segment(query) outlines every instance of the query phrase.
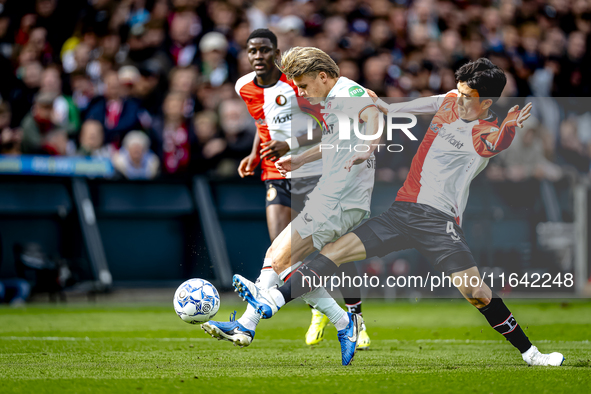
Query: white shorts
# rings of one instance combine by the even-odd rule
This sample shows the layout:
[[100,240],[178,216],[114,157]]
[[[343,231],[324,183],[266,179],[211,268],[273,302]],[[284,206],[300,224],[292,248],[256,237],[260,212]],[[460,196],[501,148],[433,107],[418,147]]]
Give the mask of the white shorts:
[[293,229],[298,232],[302,239],[312,236],[313,245],[317,250],[321,250],[323,246],[339,238],[357,226],[366,217],[367,211],[360,209],[351,209],[343,211],[340,204],[331,209],[321,204],[312,204],[308,201],[301,213],[291,223]]

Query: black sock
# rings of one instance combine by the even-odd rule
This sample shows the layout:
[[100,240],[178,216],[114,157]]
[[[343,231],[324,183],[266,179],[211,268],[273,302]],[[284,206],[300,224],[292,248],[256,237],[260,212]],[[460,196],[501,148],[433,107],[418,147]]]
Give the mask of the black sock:
[[302,264],[296,271],[294,271],[287,277],[284,285],[278,288],[287,303],[297,298],[322,286],[325,277],[330,277],[337,270],[338,266],[324,255],[318,254],[313,260],[306,264]]
[[355,277],[360,276],[354,261],[340,266],[334,275],[340,278],[351,278],[350,281],[344,279],[339,289],[350,313],[355,313],[359,314],[361,309],[361,294],[360,287],[352,285]]
[[356,302],[351,302],[355,300],[347,299],[345,299],[345,303],[349,313],[356,314],[361,314],[362,312],[362,302],[363,301],[359,300]]
[[503,300],[493,293],[493,297],[488,305],[478,310],[485,316],[485,317],[489,323],[496,331],[505,336],[508,341],[522,353],[526,352],[532,345],[528,338],[516,321],[512,314],[503,302]]

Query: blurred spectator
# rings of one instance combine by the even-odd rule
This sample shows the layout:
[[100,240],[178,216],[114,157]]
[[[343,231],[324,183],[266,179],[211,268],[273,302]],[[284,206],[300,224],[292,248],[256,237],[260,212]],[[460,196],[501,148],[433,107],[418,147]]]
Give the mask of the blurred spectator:
[[190,125],[183,113],[183,107],[187,97],[181,92],[171,92],[166,97],[164,101],[162,111],[163,117],[154,119],[152,130],[152,145],[154,150],[161,159],[162,163],[163,173],[168,174],[181,175],[188,170],[191,158],[191,153],[192,133],[190,129]]
[[224,157],[232,159],[239,160],[248,155],[251,150],[254,137],[254,131],[251,127],[250,118],[242,101],[237,99],[223,101],[220,106],[219,112],[220,116],[220,124],[226,145],[224,151]]
[[186,97],[182,107],[183,109],[183,115],[187,118],[191,118],[193,115],[195,110],[200,110],[203,108],[196,108],[197,105],[201,106],[200,103],[195,96],[195,89],[197,84],[198,74],[195,67],[175,67],[170,74],[170,92],[177,92],[181,93]]
[[21,128],[11,128],[11,111],[10,104],[6,101],[0,101],[0,154],[11,154],[13,155],[22,153],[21,149],[22,137],[23,133]]
[[[80,71],[76,71],[70,75],[70,79],[72,94],[72,98],[79,111],[81,112],[81,115],[85,115],[87,109],[91,101],[95,94],[95,90],[92,82],[85,72]],[[85,116],[81,116],[82,118]]]
[[575,119],[567,119],[562,122],[560,126],[560,137],[557,149],[557,163],[573,168],[582,173],[588,173],[590,160],[584,145],[581,142],[577,134],[577,124]]
[[500,162],[505,168],[505,175],[499,175],[496,180],[501,180],[504,178],[514,182],[519,182],[533,177],[539,179],[545,179],[553,181],[560,179],[562,173],[559,167],[548,160],[545,156],[543,139],[541,135],[543,128],[539,123],[535,123],[531,120],[525,124],[526,128],[517,132],[512,144],[507,150],[500,155]]
[[80,146],[77,155],[101,158],[111,158],[113,151],[112,145],[103,145],[104,139],[104,133],[102,124],[95,120],[88,120],[83,123],[80,133]]
[[199,32],[198,21],[197,16],[192,12],[178,12],[173,15],[169,33],[171,42],[169,46],[168,53],[174,65],[183,67],[195,63],[197,52],[197,47],[193,41],[195,37]]
[[41,76],[43,69],[40,63],[35,61],[32,61],[17,69],[17,74],[21,79],[11,93],[9,99],[12,106],[12,119],[13,125],[18,125],[22,121],[24,117],[31,108],[35,96],[39,90],[41,80]]
[[87,113],[86,118],[96,120],[102,123],[105,131],[105,142],[119,144],[122,138],[129,131],[140,128],[138,116],[140,108],[136,100],[123,96],[123,86],[122,88],[117,72],[109,72],[105,77],[105,86],[104,95],[97,98],[90,106]]
[[53,105],[56,97],[54,93],[46,92],[41,92],[34,98],[34,104],[30,112],[26,115],[21,124],[23,130],[22,153],[41,153],[43,150],[44,138],[55,126],[52,121]]
[[52,120],[55,125],[65,130],[68,134],[71,137],[78,133],[80,126],[80,115],[78,109],[70,96],[64,96],[62,93],[62,81],[60,72],[58,68],[54,66],[50,66],[44,70],[41,79],[41,83],[40,92],[45,92],[50,93],[56,96],[53,105],[53,109]]
[[228,80],[233,72],[227,58],[228,43],[223,34],[216,32],[211,32],[202,37],[199,46],[201,54],[201,73],[205,81],[209,82],[214,87],[218,87]]
[[118,78],[122,89],[120,94],[124,97],[128,97],[132,96],[132,92],[136,83],[140,80],[140,74],[138,70],[135,66],[128,65],[121,67],[118,71]]
[[58,156],[63,156],[68,154],[69,149],[69,144],[68,135],[66,131],[62,129],[57,128],[53,128],[43,135],[42,140],[41,153],[46,154]]
[[149,150],[150,141],[146,134],[140,131],[131,131],[124,137],[121,149],[113,155],[112,162],[115,168],[124,175],[127,179],[153,179],[158,173],[160,164],[157,156]]
[[217,127],[217,115],[212,111],[202,111],[195,116],[194,121],[194,132],[198,140],[192,150],[192,157],[191,159],[193,171],[197,173],[206,173],[216,168],[221,161],[223,152],[226,146],[226,142],[220,136]]

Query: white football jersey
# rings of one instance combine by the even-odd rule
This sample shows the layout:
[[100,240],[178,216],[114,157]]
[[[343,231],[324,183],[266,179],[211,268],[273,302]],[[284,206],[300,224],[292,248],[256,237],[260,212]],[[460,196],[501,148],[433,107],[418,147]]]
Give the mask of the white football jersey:
[[[349,173],[344,167],[346,162],[356,154],[355,147],[373,142],[359,139],[352,129],[355,116],[359,121],[359,117],[366,108],[376,106],[363,87],[346,77],[340,77],[322,104],[325,109],[342,111],[349,116],[350,139],[346,140],[340,138],[338,117],[334,114],[326,113],[324,119],[323,133],[321,143],[322,147],[332,146],[331,150],[322,148],[322,162],[323,166],[322,175],[316,188],[311,194],[310,199],[332,208],[339,203],[344,210],[356,208],[370,212],[371,197],[374,185],[375,165],[375,158],[373,154],[365,163],[353,165]],[[359,131],[364,134],[365,125],[360,121]]]

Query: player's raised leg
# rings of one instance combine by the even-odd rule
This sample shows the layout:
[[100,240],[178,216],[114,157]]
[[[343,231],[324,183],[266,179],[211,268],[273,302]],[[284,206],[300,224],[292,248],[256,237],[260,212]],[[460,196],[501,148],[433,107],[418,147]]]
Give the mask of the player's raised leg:
[[[213,320],[202,324],[204,331],[213,337],[222,340],[230,341],[237,345],[242,347],[250,345],[255,335],[256,328],[260,320],[260,316],[251,305],[247,305],[247,308],[240,318],[236,320],[232,319],[228,322],[214,321]],[[274,185],[269,182],[267,195],[267,222],[270,236],[273,241],[289,223],[293,214],[292,210],[289,203],[289,191],[282,184],[289,181],[283,180]],[[273,269],[270,257],[265,257],[262,269],[256,282],[259,287],[266,289],[281,284],[279,277]],[[272,194],[268,189],[273,189]]]
[[[317,286],[307,292],[303,300],[326,315],[330,322],[334,325],[338,332],[338,337],[341,344],[342,363],[347,366],[352,360],[357,346],[357,342],[363,321],[360,316],[346,312],[340,307],[322,286]],[[280,278],[290,283],[292,275],[297,272],[306,265],[301,265],[294,271],[295,264],[315,249],[312,235],[302,239],[298,231],[291,231],[291,224],[274,242],[268,254],[272,259],[275,270],[280,273]],[[285,299],[275,286],[270,289],[262,289],[254,283],[239,275],[234,275],[234,285],[244,299],[260,313],[263,318],[271,318],[285,303]],[[287,237],[288,228],[292,236]]]
[[[457,287],[464,297],[482,313],[487,320],[491,327],[501,334],[517,349],[521,352],[523,360],[529,365],[546,366],[561,366],[565,358],[561,353],[555,352],[547,354],[541,353],[530,341],[513,315],[500,297],[496,294],[484,283],[480,286],[472,286],[471,283],[481,283],[481,278],[477,267],[473,267],[457,272],[451,274],[452,280],[456,277],[461,277],[461,286]],[[450,256],[453,259],[469,261],[473,256],[461,253]],[[472,281],[471,278],[478,278]],[[463,264],[461,261],[457,264]],[[456,283],[460,282],[458,279]]]

